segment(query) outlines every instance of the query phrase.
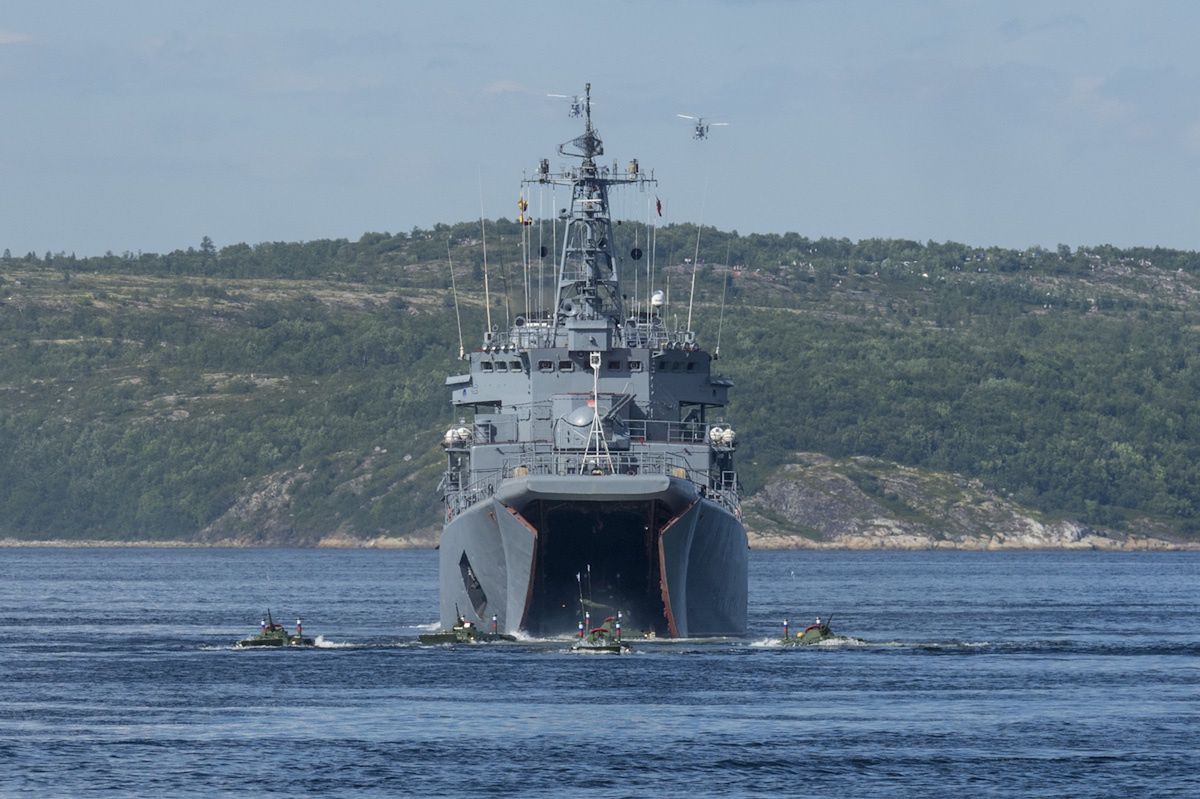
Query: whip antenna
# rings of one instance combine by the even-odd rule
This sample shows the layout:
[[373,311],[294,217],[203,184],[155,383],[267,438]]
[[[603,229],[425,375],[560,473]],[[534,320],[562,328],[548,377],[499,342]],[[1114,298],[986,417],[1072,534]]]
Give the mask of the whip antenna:
[[451,255],[451,244],[449,236],[447,239],[447,253],[452,289],[452,293],[455,311],[459,342],[459,357],[461,361],[465,355],[459,305],[457,296],[455,276]]
[[692,332],[692,311],[694,300],[696,274],[698,266],[698,256],[704,211],[704,207],[706,200],[708,181],[706,177],[704,194],[702,196],[701,212],[697,224],[696,242],[693,259],[693,263],[686,330]]
[[721,335],[723,324],[723,315],[725,304],[726,292],[731,273],[730,270],[729,257],[730,245],[727,245],[726,266],[726,271],[723,280],[723,286],[716,343],[713,353],[714,360],[719,358]]
[[490,298],[486,241],[486,229],[483,210],[482,182],[480,176],[479,188],[481,215],[480,213],[481,228],[485,301],[485,307],[487,331],[490,334],[492,330],[492,325],[490,309]]

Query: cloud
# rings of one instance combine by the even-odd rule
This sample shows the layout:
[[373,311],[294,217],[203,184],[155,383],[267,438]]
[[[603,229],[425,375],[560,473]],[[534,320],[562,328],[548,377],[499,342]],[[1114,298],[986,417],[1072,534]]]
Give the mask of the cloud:
[[32,37],[28,34],[24,33],[0,30],[0,46],[29,43],[33,41]]
[[502,80],[496,81],[484,87],[484,93],[491,95],[518,94],[537,94],[534,90],[516,81],[507,80]]
[[255,77],[253,84],[258,90],[270,93],[293,94],[319,93],[342,94],[372,90],[380,87],[383,83],[378,77],[367,75],[342,75],[320,74],[297,70],[279,70],[261,73]]
[[1000,26],[1000,32],[1012,41],[1041,34],[1068,35],[1081,33],[1089,27],[1082,17],[1075,15],[1061,15],[1050,19],[1034,22],[1018,18],[1009,19]]
[[1111,96],[1107,91],[1106,82],[1100,78],[1090,77],[1079,77],[1074,80],[1068,98],[1068,104],[1081,110],[1103,123],[1118,123],[1129,119],[1135,112],[1131,104]]

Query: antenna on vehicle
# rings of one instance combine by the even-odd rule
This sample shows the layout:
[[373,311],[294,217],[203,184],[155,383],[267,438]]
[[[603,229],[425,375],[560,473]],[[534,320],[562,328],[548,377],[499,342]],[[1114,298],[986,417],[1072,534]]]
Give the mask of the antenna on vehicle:
[[579,637],[582,638],[584,634],[584,625],[583,618],[586,613],[583,595],[581,572],[577,572],[577,583],[579,595],[580,614],[579,631]]

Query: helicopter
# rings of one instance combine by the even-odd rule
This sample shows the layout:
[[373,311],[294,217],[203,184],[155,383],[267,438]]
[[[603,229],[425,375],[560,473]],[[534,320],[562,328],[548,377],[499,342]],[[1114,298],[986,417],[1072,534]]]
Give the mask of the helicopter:
[[698,140],[708,139],[708,135],[710,126],[727,126],[731,123],[723,122],[706,122],[703,117],[699,117],[683,114],[677,114],[677,117],[694,121],[694,128],[692,138]]
[[570,95],[551,93],[546,97],[569,99],[570,103],[569,116],[573,118],[578,118],[583,116],[583,108],[584,104],[579,95]]

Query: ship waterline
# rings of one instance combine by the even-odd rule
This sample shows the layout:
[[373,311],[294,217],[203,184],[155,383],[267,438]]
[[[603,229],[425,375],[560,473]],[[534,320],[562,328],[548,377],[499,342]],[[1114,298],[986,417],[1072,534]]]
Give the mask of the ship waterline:
[[[622,293],[607,196],[611,186],[654,184],[633,160],[624,173],[596,165],[604,147],[591,121],[590,85],[583,104],[585,134],[558,148],[561,156],[581,159],[580,165],[554,173],[544,158],[532,183],[569,186],[573,200],[563,212],[562,248],[556,270],[557,298],[553,308],[531,308],[504,330],[489,328],[479,349],[463,354],[469,371],[447,378],[452,403],[463,417],[444,434],[448,465],[442,483],[446,520],[440,542],[440,616],[447,627],[461,616],[512,634],[559,635],[615,614],[630,632],[676,637],[741,635],[747,626],[747,542],[733,457],[737,442],[733,429],[719,415],[733,382],[710,372],[716,356],[703,349],[692,330],[668,325],[664,292],[651,292],[644,303]],[[643,253],[634,247],[629,256],[636,262]]]

